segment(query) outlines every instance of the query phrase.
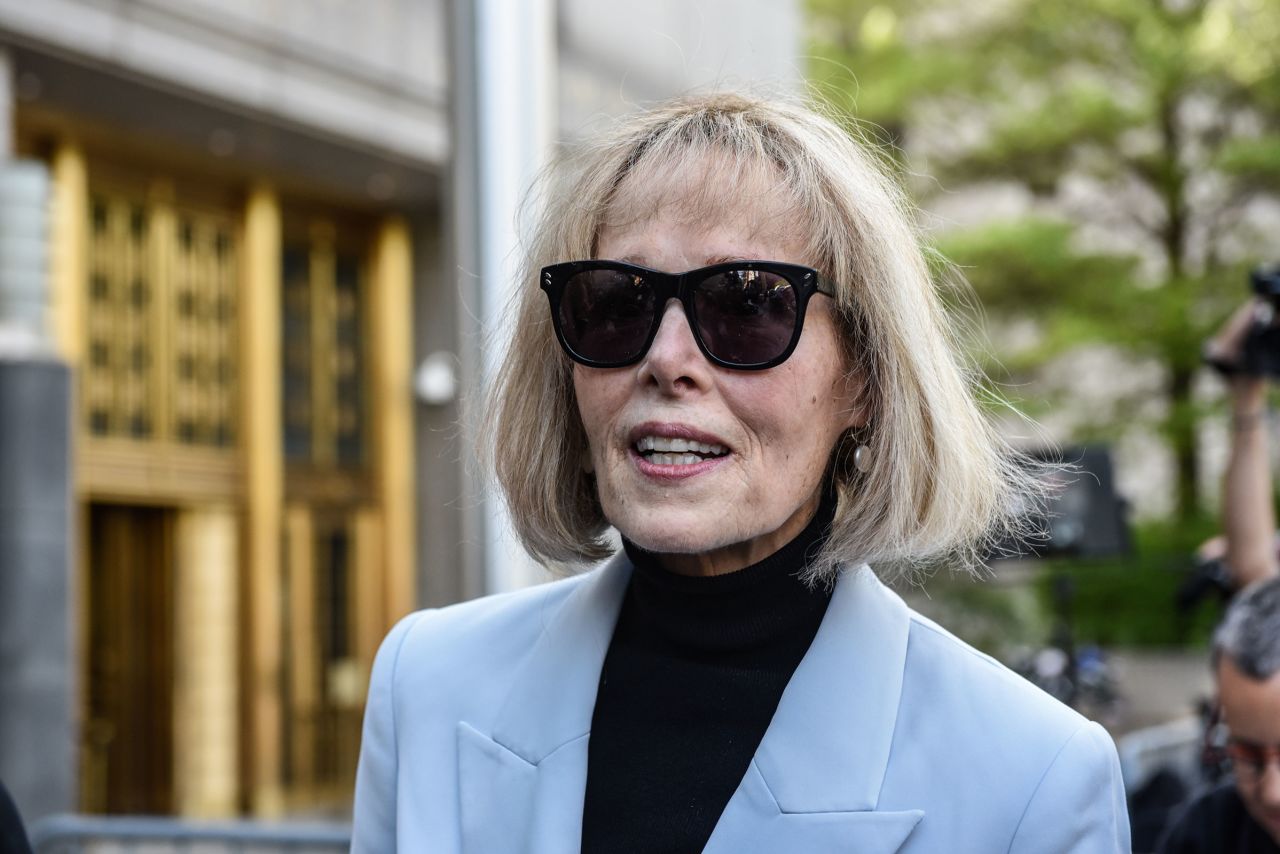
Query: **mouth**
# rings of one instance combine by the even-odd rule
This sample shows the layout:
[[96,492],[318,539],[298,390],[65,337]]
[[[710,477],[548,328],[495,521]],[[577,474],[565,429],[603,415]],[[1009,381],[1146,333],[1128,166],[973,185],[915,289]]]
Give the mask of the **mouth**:
[[705,442],[683,438],[676,438],[653,435],[643,435],[631,445],[635,452],[648,463],[658,466],[689,466],[726,456],[729,451],[724,445],[712,442]]
[[733,449],[718,436],[698,430],[684,424],[663,422],[649,422],[635,426],[629,433],[629,451],[644,473],[660,478],[692,476],[715,467],[733,453]]

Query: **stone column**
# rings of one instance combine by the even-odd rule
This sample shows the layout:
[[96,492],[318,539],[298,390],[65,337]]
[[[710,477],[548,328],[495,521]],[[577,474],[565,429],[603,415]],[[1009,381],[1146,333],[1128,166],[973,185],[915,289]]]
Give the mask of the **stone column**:
[[11,360],[50,359],[53,353],[47,321],[48,289],[47,241],[48,225],[49,171],[42,162],[0,158],[0,357]]
[[[491,379],[506,353],[502,343],[511,337],[504,310],[517,286],[532,286],[517,281],[520,239],[517,230],[517,214],[522,197],[552,153],[555,127],[555,2],[536,0],[511,4],[496,0],[479,0],[455,5],[456,34],[470,43],[455,45],[455,152],[472,149],[468,158],[456,161],[451,175],[458,268],[476,272],[473,291],[466,300],[478,310],[485,349],[467,343],[461,353],[465,425],[474,423],[472,413],[481,385]],[[546,579],[545,574],[520,547],[505,507],[498,496],[480,492],[484,511],[466,534],[482,533],[485,593],[502,592]],[[468,330],[475,324],[463,319],[462,337],[480,339]],[[481,484],[472,481],[467,487],[478,490]]]
[[11,57],[0,51],[0,774],[27,823],[47,814],[75,809],[75,668],[72,656],[72,575],[70,570],[71,480],[69,461],[71,391],[69,369],[54,356],[46,322],[48,295],[47,248],[49,177],[45,164],[12,159]]
[[176,659],[181,663],[175,673],[175,802],[178,814],[188,818],[224,818],[236,815],[239,790],[238,650],[239,616],[237,577],[230,569],[240,564],[240,545],[237,512],[234,507],[213,505],[188,508],[180,512],[176,525],[175,636]]
[[251,811],[260,818],[275,818],[284,812],[282,777],[281,619],[283,603],[281,586],[284,480],[280,397],[281,367],[281,206],[276,190],[266,184],[252,188],[245,209],[245,271],[240,297],[242,309],[241,364],[254,367],[243,374],[241,420],[246,471],[246,524],[242,589],[248,638],[246,661],[246,746],[244,775],[248,782]]

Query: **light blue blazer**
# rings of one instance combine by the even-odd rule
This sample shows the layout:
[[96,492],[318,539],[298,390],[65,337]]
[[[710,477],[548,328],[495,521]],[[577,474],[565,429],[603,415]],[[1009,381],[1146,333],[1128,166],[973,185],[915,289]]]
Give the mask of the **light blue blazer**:
[[[718,854],[852,852],[859,854],[991,854],[995,852],[1105,854],[1130,851],[1125,803],[1116,751],[1106,732],[910,609],[865,568],[843,573],[812,646],[791,678],[763,740],[704,850]],[[392,630],[379,651],[372,674],[356,788],[353,853],[569,854],[579,851],[590,731],[599,675],[631,570],[624,555],[589,573],[547,585],[408,616]]]

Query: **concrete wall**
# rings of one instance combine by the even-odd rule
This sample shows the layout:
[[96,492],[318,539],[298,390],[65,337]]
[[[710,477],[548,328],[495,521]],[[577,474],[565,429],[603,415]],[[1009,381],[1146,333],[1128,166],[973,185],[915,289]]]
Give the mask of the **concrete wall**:
[[[11,46],[18,106],[44,107],[229,162],[238,168],[272,176],[282,189],[397,208],[409,214],[415,228],[416,355],[475,347],[479,331],[469,324],[477,278],[456,244],[458,223],[445,202],[449,193],[471,193],[465,181],[447,187],[455,117],[467,109],[450,63],[458,57],[449,21],[469,0],[0,0],[0,43]],[[643,103],[707,85],[754,85],[791,90],[800,83],[800,10],[795,0],[557,0],[555,11],[558,126],[567,138],[581,134],[596,117],[615,115]],[[457,404],[418,407],[420,601],[437,604],[476,593],[475,584],[460,577],[463,564],[474,563],[476,531],[464,518],[473,499],[462,496],[470,437],[457,424]]]
[[71,526],[69,452],[70,379],[66,366],[50,361],[0,359],[0,773],[26,822],[51,812],[71,810],[75,805],[75,668],[71,666],[72,618],[75,600],[71,584],[69,537]]
[[97,71],[159,82],[167,89],[185,91],[215,102],[372,147],[417,163],[441,163],[447,154],[445,0],[197,0],[119,0],[110,4],[88,0],[0,0],[0,39],[38,53],[55,53],[71,62],[89,65]]
[[748,87],[789,92],[801,86],[801,7],[795,0],[650,0],[644,3],[560,0],[558,17],[560,126],[567,135],[578,135],[597,118],[633,110],[647,102],[665,98],[693,89]]

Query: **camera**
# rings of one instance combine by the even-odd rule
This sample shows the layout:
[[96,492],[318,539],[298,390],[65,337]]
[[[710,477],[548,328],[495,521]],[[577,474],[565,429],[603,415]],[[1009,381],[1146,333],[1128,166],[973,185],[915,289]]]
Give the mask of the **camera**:
[[1255,319],[1244,340],[1240,369],[1246,373],[1280,378],[1280,328],[1275,321],[1280,310],[1280,263],[1257,267],[1251,272],[1250,279],[1253,291],[1263,300],[1264,308]]
[[[1025,465],[1036,470],[1050,489],[1047,501],[1023,508],[1023,515],[1033,533],[1017,539],[1007,538],[991,546],[984,560],[1052,558],[1106,558],[1130,555],[1132,550],[1127,501],[1116,491],[1110,449],[1104,445],[1087,445],[1063,448],[1040,448],[1025,452]],[[1041,470],[1038,466],[1048,463],[1049,469]]]

